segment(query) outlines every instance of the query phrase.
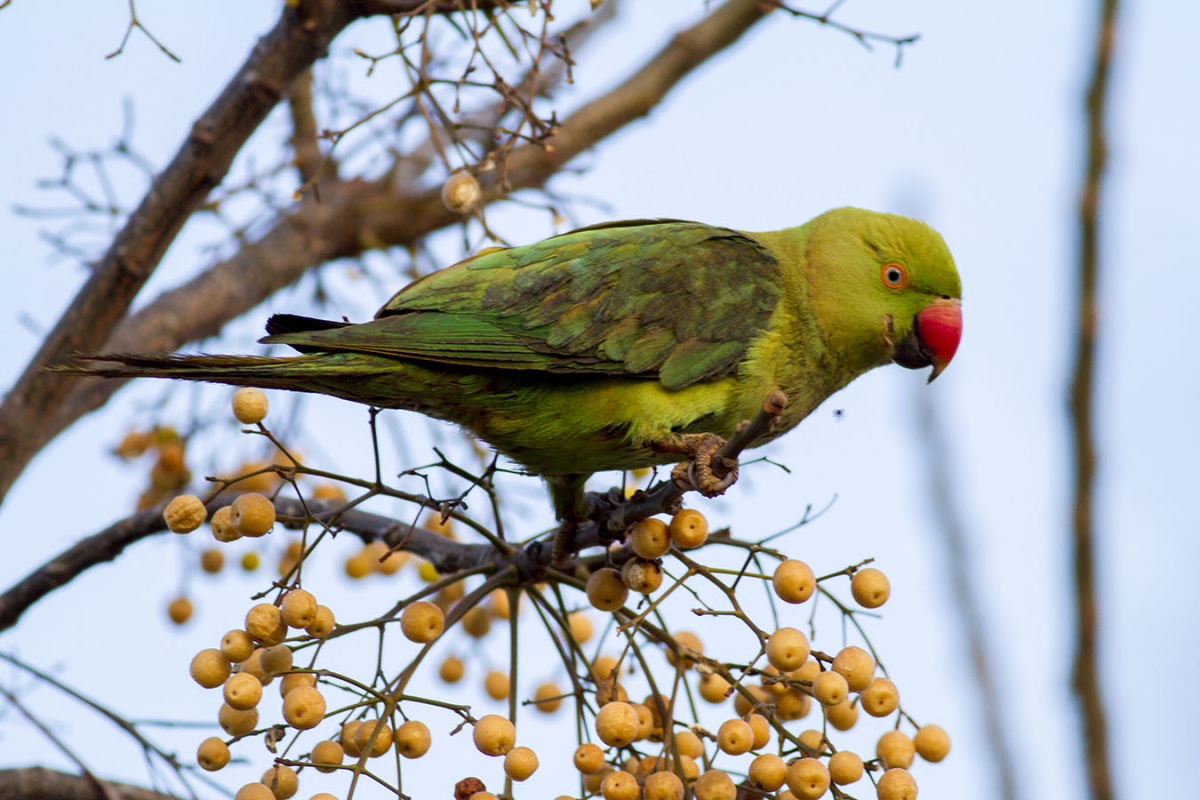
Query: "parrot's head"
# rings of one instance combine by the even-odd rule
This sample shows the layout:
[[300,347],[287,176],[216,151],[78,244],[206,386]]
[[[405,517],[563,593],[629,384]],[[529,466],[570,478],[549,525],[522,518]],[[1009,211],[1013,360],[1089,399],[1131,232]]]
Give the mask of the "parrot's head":
[[962,335],[961,284],[954,261],[942,237],[925,223],[905,217],[843,207],[823,214],[810,223],[806,257],[813,306],[822,329],[848,369],[859,373],[891,361],[910,369],[932,367],[930,382],[940,374],[953,358]]

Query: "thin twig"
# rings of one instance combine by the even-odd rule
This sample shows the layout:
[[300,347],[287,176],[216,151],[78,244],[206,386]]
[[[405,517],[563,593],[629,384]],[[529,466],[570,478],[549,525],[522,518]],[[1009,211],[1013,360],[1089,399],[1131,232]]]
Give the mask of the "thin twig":
[[1076,648],[1071,686],[1079,703],[1089,792],[1092,800],[1112,800],[1114,789],[1108,752],[1106,712],[1098,666],[1098,635],[1099,621],[1094,520],[1094,490],[1097,462],[1093,423],[1094,372],[1098,330],[1098,291],[1100,272],[1100,209],[1107,154],[1105,116],[1116,35],[1117,0],[1101,0],[1091,75],[1086,95],[1087,155],[1079,203],[1079,248],[1075,356],[1069,392],[1074,474],[1072,525],[1076,610]]

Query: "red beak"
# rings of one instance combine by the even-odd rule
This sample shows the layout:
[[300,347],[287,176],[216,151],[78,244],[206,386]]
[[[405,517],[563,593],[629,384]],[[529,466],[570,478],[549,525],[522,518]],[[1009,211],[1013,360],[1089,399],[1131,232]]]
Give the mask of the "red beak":
[[933,368],[929,381],[932,382],[947,366],[957,350],[962,335],[962,317],[960,300],[947,298],[935,301],[920,311],[916,319],[916,331],[923,350],[928,356]]

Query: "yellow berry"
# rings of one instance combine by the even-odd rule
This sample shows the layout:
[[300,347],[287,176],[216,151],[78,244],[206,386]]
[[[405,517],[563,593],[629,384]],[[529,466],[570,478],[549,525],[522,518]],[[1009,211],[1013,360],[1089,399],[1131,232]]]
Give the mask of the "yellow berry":
[[258,723],[258,713],[256,708],[244,709],[235,709],[224,702],[218,713],[218,721],[223,730],[231,736],[243,736],[254,730]]
[[334,772],[336,767],[341,765],[344,761],[345,753],[343,746],[338,742],[330,740],[322,740],[313,747],[311,755],[311,760],[318,772],[329,773]]
[[177,625],[182,625],[190,619],[193,613],[193,603],[186,597],[180,596],[169,602],[167,609],[167,615],[171,622]]
[[419,601],[408,604],[404,609],[401,616],[401,629],[404,636],[412,642],[423,644],[435,641],[441,634],[444,627],[444,615],[441,609],[434,604],[426,601]]
[[190,532],[200,527],[207,517],[207,511],[202,501],[194,495],[184,494],[173,498],[164,509],[163,516],[168,528],[173,532],[182,534]]
[[291,671],[293,664],[293,654],[291,649],[285,645],[277,645],[264,649],[260,656],[260,662],[263,673],[268,676],[275,676]]
[[626,702],[612,702],[601,707],[595,719],[595,728],[599,737],[603,742],[611,747],[623,747],[634,741],[638,732],[639,724],[637,713],[631,704]]
[[287,635],[287,625],[283,622],[279,608],[269,603],[258,603],[247,612],[244,629],[255,641],[267,647],[273,646],[281,643]]
[[483,198],[483,193],[478,181],[469,171],[462,170],[452,173],[443,185],[441,193],[442,200],[447,209],[457,214],[466,214],[472,211]]
[[201,552],[200,565],[202,570],[209,574],[217,574],[222,570],[225,560],[224,552],[216,547],[206,549]]
[[113,451],[115,455],[124,460],[131,460],[139,457],[145,453],[153,443],[153,435],[148,431],[132,431],[127,434]]
[[782,721],[793,721],[801,719],[810,713],[812,705],[812,697],[796,687],[792,687],[786,692],[775,699],[776,709],[776,716]]
[[263,774],[261,782],[271,790],[276,800],[286,800],[296,794],[298,787],[298,778],[296,773],[292,768],[281,765],[277,765],[270,768]]
[[649,774],[645,779],[643,785],[643,800],[683,800],[685,792],[683,782],[675,773],[667,771],[659,771]]
[[[490,612],[497,619],[510,620],[512,611],[510,598],[508,592],[503,589],[496,589],[489,595],[490,603]],[[518,610],[520,606],[520,595],[518,595]]]
[[914,735],[913,740],[917,754],[923,759],[929,762],[939,762],[944,759],[949,752],[951,744],[950,739],[946,731],[938,725],[929,724],[920,727]]
[[625,770],[617,770],[607,775],[601,783],[600,792],[604,800],[637,800],[641,792],[636,777],[631,773]]
[[915,752],[915,746],[913,740],[906,734],[898,730],[892,730],[883,734],[879,739],[876,746],[876,755],[889,768],[898,768],[908,770],[911,766]]
[[492,619],[487,609],[481,605],[469,609],[462,617],[460,623],[465,633],[473,638],[482,638],[489,633]]
[[239,539],[242,535],[232,524],[232,506],[227,505],[219,508],[214,512],[210,521],[210,525],[213,536],[216,540],[225,543]]
[[356,580],[366,577],[372,570],[372,565],[368,556],[361,551],[345,559],[344,570],[347,577]]
[[536,687],[533,697],[534,707],[541,712],[549,714],[555,711],[561,706],[563,698],[563,693],[559,686],[552,682],[547,682]]
[[473,740],[476,747],[481,753],[490,756],[499,756],[505,754],[511,750],[515,742],[515,729],[512,722],[503,716],[492,714],[481,717],[475,724],[473,732]]
[[808,752],[817,753],[822,751],[824,744],[824,737],[821,731],[813,729],[806,729],[798,737],[800,743]]
[[511,685],[509,677],[506,673],[498,670],[491,670],[485,675],[484,686],[485,691],[493,700],[502,700],[507,699],[511,690]]
[[811,597],[816,587],[816,581],[812,569],[804,562],[797,560],[789,559],[782,562],[776,569],[773,575],[773,587],[778,597],[786,602],[794,604],[802,603]]
[[355,731],[355,743],[360,755],[365,752],[371,757],[378,758],[388,753],[392,748],[394,741],[394,735],[389,725],[379,720],[362,720]]
[[632,558],[625,562],[621,571],[622,580],[629,589],[635,592],[646,595],[650,594],[657,590],[661,584],[663,579],[661,567],[655,562],[636,558]]
[[701,675],[699,687],[699,693],[705,701],[715,704],[724,702],[728,697],[727,693],[732,685],[720,675],[715,673]]
[[702,513],[694,509],[681,509],[672,518],[669,525],[669,534],[673,543],[682,550],[701,546],[706,541],[708,534],[708,522]]
[[859,694],[859,702],[864,711],[872,716],[879,717],[886,716],[896,710],[899,704],[899,696],[898,689],[892,681],[886,678],[877,677]]
[[585,587],[589,602],[596,609],[608,612],[615,611],[624,605],[628,596],[628,588],[622,580],[620,574],[614,569],[606,567],[592,572],[588,579]]
[[795,760],[787,767],[785,780],[790,790],[798,800],[815,800],[826,794],[830,783],[830,774],[824,763],[815,758],[807,757]]
[[304,686],[299,686],[288,692],[283,701],[283,716],[289,725],[300,730],[308,730],[314,728],[324,719],[326,708],[326,702],[321,692],[314,687]]
[[204,688],[209,689],[222,685],[231,673],[231,664],[222,654],[220,650],[213,648],[200,650],[193,658],[190,665],[190,674],[194,681]]
[[604,768],[606,762],[601,748],[593,743],[586,743],[578,746],[573,756],[574,766],[579,772],[586,775],[595,774]]
[[766,654],[769,662],[779,670],[787,672],[798,668],[806,662],[810,653],[810,646],[807,636],[800,630],[790,627],[783,627],[776,630],[768,639],[766,647]]
[[394,734],[394,740],[397,751],[403,756],[410,759],[420,758],[427,753],[431,745],[431,735],[429,729],[424,723],[414,720],[409,720],[399,725]]
[[269,787],[260,782],[255,782],[244,785],[240,788],[235,795],[234,800],[276,800],[276,796]]
[[591,621],[583,611],[577,611],[568,615],[567,619],[569,632],[571,636],[577,644],[581,645],[590,640],[593,634],[593,627]]
[[280,607],[281,616],[285,624],[292,628],[305,629],[315,621],[318,605],[314,596],[309,592],[303,589],[295,589],[284,595]]
[[228,746],[219,737],[209,737],[202,741],[197,750],[197,762],[205,771],[216,771],[221,769],[229,763],[231,755]]
[[784,783],[786,779],[787,765],[780,756],[772,754],[758,755],[751,763],[746,776],[754,787],[769,792],[773,792],[779,789]]
[[840,674],[831,670],[819,673],[813,681],[812,690],[813,697],[824,706],[831,706],[839,704],[847,699],[848,691],[847,680]]
[[462,679],[465,672],[465,666],[463,661],[455,656],[451,655],[446,657],[439,668],[439,676],[445,683],[455,683]]
[[854,726],[858,718],[858,705],[848,700],[833,706],[824,708],[826,719],[832,727],[840,731],[848,731]]
[[522,746],[512,748],[505,756],[504,765],[505,774],[514,781],[523,781],[530,777],[537,769],[539,764],[536,754],[532,749]]
[[235,391],[232,401],[232,408],[235,418],[243,424],[251,425],[259,423],[266,417],[268,410],[268,401],[264,392],[260,389],[253,387],[241,387]]
[[869,686],[874,675],[876,662],[869,652],[858,646],[849,646],[844,648],[836,654],[831,666],[832,671],[839,673],[845,678],[850,691],[860,692]]
[[741,719],[729,719],[721,724],[717,734],[717,745],[720,750],[730,755],[740,755],[750,750],[754,739],[754,733],[749,723]]
[[896,768],[887,770],[879,779],[876,786],[877,800],[915,800],[917,796],[917,785],[915,780],[907,770]]
[[[688,656],[698,656],[704,654],[704,645],[698,635],[690,631],[679,631],[672,635],[679,650],[679,655],[674,649],[668,648],[665,652],[666,660],[673,666],[677,666],[682,662],[682,668],[687,669],[695,666],[695,659]],[[679,660],[682,654],[682,661]]]
[[305,628],[307,634],[315,638],[323,638],[329,635],[333,630],[336,623],[334,615],[331,609],[323,605],[318,605],[314,620],[310,625]]
[[347,497],[344,490],[338,484],[332,483],[321,483],[314,487],[312,493],[312,499],[332,503],[346,501]]
[[294,672],[282,676],[279,689],[281,698],[286,698],[287,694],[294,689],[302,687],[316,687],[316,675],[309,673],[304,673]]
[[257,706],[262,694],[262,684],[252,673],[240,672],[231,675],[224,683],[223,694],[225,703],[235,710],[248,710]]
[[864,608],[872,609],[880,607],[888,600],[890,593],[890,584],[885,574],[880,570],[873,568],[865,568],[857,571],[854,575],[851,582],[851,589],[852,595],[857,603]]
[[249,551],[244,553],[240,561],[242,569],[246,572],[253,572],[258,569],[260,562],[260,558],[257,552]]
[[667,524],[656,518],[650,517],[638,521],[629,530],[626,537],[626,541],[634,553],[638,556],[645,559],[655,559],[664,555],[670,550],[671,540]]
[[721,770],[715,769],[710,769],[699,776],[693,785],[693,795],[696,800],[735,800],[737,793],[737,789],[733,781],[728,774]]
[[344,750],[345,755],[354,758],[358,758],[362,755],[362,751],[358,744],[358,732],[363,723],[361,720],[350,720],[343,724],[339,736],[339,740]]
[[761,749],[769,743],[771,730],[770,724],[766,717],[761,714],[755,713],[746,715],[745,720],[750,725],[753,735],[752,750],[756,750]]
[[276,517],[274,505],[266,496],[256,493],[248,493],[240,496],[233,502],[231,522],[233,526],[242,536],[254,538],[261,537],[270,531],[274,525]]
[[864,768],[862,758],[852,751],[846,750],[841,750],[831,756],[828,763],[828,769],[832,782],[839,785],[846,785],[858,781],[863,776]]
[[[767,693],[761,686],[753,685],[744,685],[733,695],[735,715],[743,717],[754,711],[759,707],[772,701]],[[745,695],[750,694],[750,699]]]

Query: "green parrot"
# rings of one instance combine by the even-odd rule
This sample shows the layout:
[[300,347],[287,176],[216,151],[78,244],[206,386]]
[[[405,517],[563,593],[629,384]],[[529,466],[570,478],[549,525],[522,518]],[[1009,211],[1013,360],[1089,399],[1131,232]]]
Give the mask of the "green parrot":
[[[355,324],[282,314],[270,318],[264,343],[288,345],[301,354],[288,357],[107,354],[87,358],[83,372],[112,377],[154,376],[321,393],[379,407],[408,409],[460,425],[550,484],[560,518],[568,514],[588,475],[710,457],[724,436],[755,415],[770,392],[782,390],[789,400],[775,428],[753,444],[757,447],[794,427],[832,394],[874,367],[894,362],[911,369],[932,366],[931,380],[943,371],[956,351],[961,334],[960,279],[941,235],[920,221],[853,208],[839,208],[797,227],[758,234],[686,221],[635,220],[586,227],[525,246],[489,249],[411,283],[390,299],[370,322]],[[726,487],[709,483],[700,490],[716,495]]]

